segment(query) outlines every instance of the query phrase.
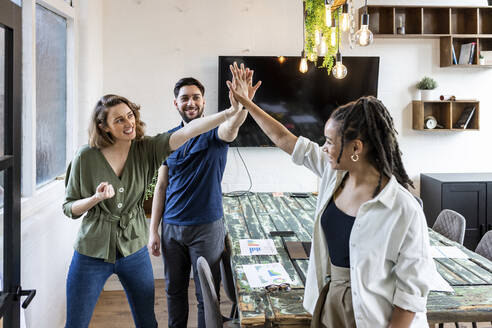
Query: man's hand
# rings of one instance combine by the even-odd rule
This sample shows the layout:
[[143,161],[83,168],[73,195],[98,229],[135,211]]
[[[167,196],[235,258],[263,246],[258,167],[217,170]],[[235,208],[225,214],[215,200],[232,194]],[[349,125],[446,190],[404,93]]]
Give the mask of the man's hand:
[[151,231],[149,234],[149,241],[147,246],[148,248],[149,253],[153,255],[154,256],[160,256],[160,237],[157,231]]
[[227,81],[226,83],[235,100],[240,103],[244,105],[250,102],[250,101],[255,94],[257,89],[261,85],[261,81],[254,86],[252,86],[252,79],[253,71],[244,68],[244,64],[242,63],[240,68],[235,61],[234,64],[230,65],[230,69],[233,76],[233,82]]

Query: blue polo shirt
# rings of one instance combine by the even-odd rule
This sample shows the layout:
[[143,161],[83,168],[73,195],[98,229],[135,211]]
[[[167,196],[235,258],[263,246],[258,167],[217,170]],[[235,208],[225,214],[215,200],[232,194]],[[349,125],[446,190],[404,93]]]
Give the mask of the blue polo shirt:
[[[221,182],[227,159],[228,144],[218,138],[218,127],[189,140],[169,156],[164,163],[169,169],[165,208],[162,221],[169,224],[184,225],[198,225],[212,222],[223,217]],[[168,131],[173,132],[183,127],[182,125]]]

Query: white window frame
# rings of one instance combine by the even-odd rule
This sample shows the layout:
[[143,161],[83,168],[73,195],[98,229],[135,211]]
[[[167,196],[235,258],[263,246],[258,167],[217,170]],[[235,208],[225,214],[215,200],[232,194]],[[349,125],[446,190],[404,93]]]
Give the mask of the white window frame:
[[22,143],[22,177],[21,192],[23,197],[32,197],[40,194],[43,190],[50,189],[50,183],[37,190],[36,183],[36,68],[36,3],[65,18],[67,22],[67,39],[66,70],[67,74],[66,81],[67,102],[66,131],[66,166],[77,146],[77,132],[78,126],[75,119],[78,115],[77,88],[78,37],[77,9],[78,0],[72,0],[72,6],[62,0],[22,0],[22,45],[23,51],[22,65],[23,95],[22,106],[23,110],[22,117],[23,138]]

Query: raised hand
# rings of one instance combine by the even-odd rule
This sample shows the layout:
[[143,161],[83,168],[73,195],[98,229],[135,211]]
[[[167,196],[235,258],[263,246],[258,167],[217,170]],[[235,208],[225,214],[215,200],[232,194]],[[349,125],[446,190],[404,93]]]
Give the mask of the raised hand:
[[251,99],[249,96],[253,97],[257,89],[261,83],[259,81],[253,88],[252,83],[252,77],[253,71],[244,68],[244,64],[241,64],[240,68],[235,61],[234,64],[230,65],[230,69],[233,76],[233,82],[227,81],[226,83],[230,91],[233,95],[235,99],[243,105],[247,104]]
[[102,201],[106,199],[112,198],[115,194],[113,186],[107,182],[101,182],[96,189],[96,194],[95,192],[94,196],[98,201]]
[[246,79],[248,83],[248,97],[251,101],[253,99],[255,94],[257,90],[261,85],[262,81],[258,81],[253,87],[253,83],[252,85],[254,70],[250,70],[249,68],[246,68]]

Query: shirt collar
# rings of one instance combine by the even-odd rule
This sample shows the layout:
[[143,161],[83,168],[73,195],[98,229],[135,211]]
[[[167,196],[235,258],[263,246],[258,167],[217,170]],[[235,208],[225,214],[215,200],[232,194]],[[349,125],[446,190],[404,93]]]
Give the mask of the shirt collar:
[[[399,186],[399,184],[395,177],[392,175],[386,186],[380,191],[376,197],[369,201],[371,202],[375,202],[379,201],[388,208],[392,208],[394,203],[395,199]],[[334,190],[336,190],[342,181],[344,177],[348,172],[346,171],[338,171],[336,176],[336,180]]]
[[392,175],[386,186],[379,193],[379,194],[372,200],[381,202],[384,205],[389,208],[392,208],[394,203],[399,186],[399,184],[395,177]]

